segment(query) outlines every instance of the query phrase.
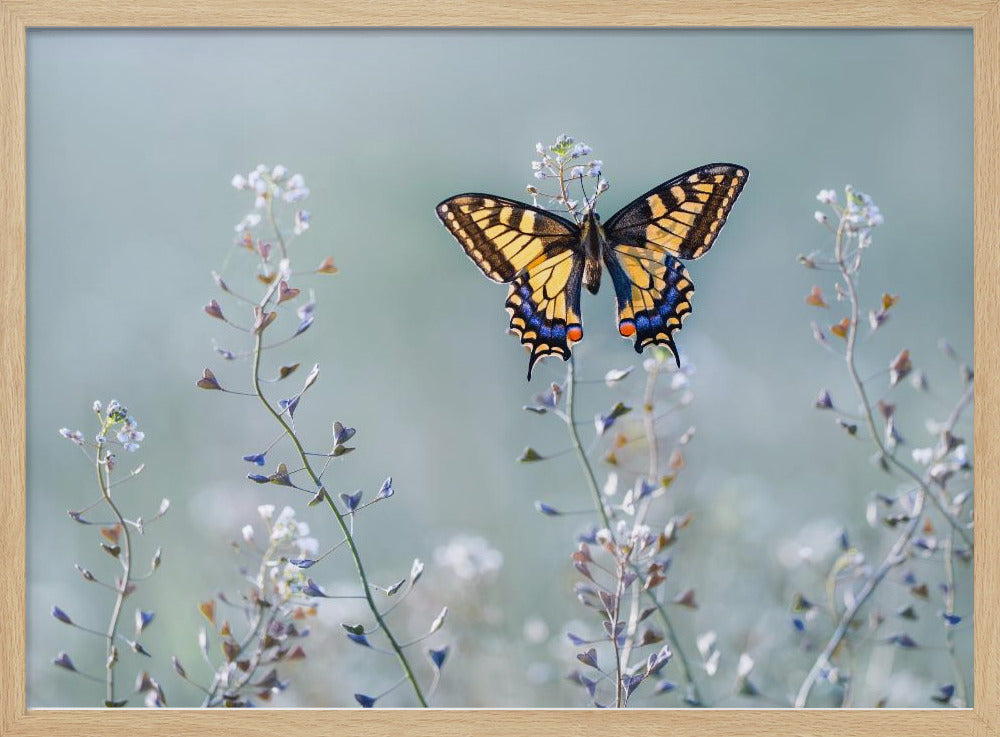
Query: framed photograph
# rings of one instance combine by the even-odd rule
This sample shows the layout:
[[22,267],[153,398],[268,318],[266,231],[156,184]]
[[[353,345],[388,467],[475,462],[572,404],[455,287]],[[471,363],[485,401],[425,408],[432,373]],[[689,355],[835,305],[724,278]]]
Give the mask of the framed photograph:
[[267,5],[0,2],[2,343],[7,435],[0,600],[0,735],[197,734],[220,728],[252,734],[583,734],[607,728],[697,734],[997,735],[1000,727],[996,565],[1000,516],[993,494],[993,349],[987,337],[998,311],[1000,5],[997,0],[914,5],[792,2],[779,8],[678,2],[461,8],[445,3]]

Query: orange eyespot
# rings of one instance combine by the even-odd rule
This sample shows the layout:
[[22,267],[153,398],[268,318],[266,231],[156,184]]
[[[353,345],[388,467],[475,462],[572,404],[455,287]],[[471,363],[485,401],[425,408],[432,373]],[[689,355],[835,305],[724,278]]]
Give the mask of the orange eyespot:
[[619,327],[620,334],[624,337],[632,337],[635,333],[635,324],[631,319],[621,320]]
[[583,332],[581,326],[577,325],[573,325],[568,328],[567,333],[567,338],[572,341],[576,342],[581,340],[583,336]]

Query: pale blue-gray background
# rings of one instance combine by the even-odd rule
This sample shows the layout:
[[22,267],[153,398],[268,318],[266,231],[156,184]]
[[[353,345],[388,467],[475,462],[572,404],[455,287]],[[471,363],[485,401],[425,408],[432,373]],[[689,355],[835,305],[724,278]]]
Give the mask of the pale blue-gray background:
[[[694,634],[716,628],[726,654],[716,683],[698,671],[715,704],[771,704],[729,697],[737,654],[746,646],[758,657],[758,682],[777,705],[793,692],[811,662],[790,630],[788,605],[796,589],[822,598],[824,572],[787,571],[778,552],[806,543],[824,549],[839,524],[876,556],[890,534],[864,524],[865,499],[895,486],[868,464],[869,445],[845,437],[810,405],[823,385],[852,407],[842,365],[812,342],[809,320],[835,321],[805,306],[802,297],[824,275],[801,270],[794,257],[829,246],[830,237],[812,218],[817,190],[851,184],[875,197],[887,219],[868,255],[861,286],[866,306],[886,290],[903,297],[883,331],[863,344],[862,374],[876,374],[904,346],[932,381],[929,397],[899,387],[900,428],[913,445],[929,444],[923,418],[944,415],[958,390],[957,372],[934,348],[941,335],[972,360],[972,35],[964,31],[146,31],[30,31],[28,41],[28,699],[36,706],[98,704],[103,691],[49,665],[57,650],[69,649],[82,669],[101,672],[100,644],[51,620],[48,607],[57,602],[79,619],[103,629],[110,601],[74,573],[71,563],[104,566],[92,529],[75,526],[64,514],[95,497],[91,469],[55,430],[66,425],[91,432],[90,402],[115,396],[130,406],[146,433],[144,476],[120,492],[134,513],[148,513],[167,495],[174,509],[140,544],[164,546],[164,568],[134,602],[158,612],[147,643],[172,705],[193,705],[199,696],[170,673],[168,656],[176,652],[199,679],[196,602],[240,583],[228,545],[262,502],[283,503],[281,491],[249,485],[240,455],[258,450],[275,436],[254,403],[193,389],[204,365],[236,378],[247,366],[219,366],[211,340],[239,348],[239,337],[200,313],[216,290],[208,274],[230,254],[234,226],[250,204],[228,181],[262,161],[302,172],[312,190],[313,229],[298,242],[303,267],[332,252],[342,273],[298,285],[318,292],[317,324],[282,354],[283,362],[321,363],[322,375],[299,414],[299,427],[322,450],[333,418],[358,427],[358,450],[337,467],[333,488],[371,492],[391,472],[398,495],[366,520],[360,541],[380,581],[398,579],[415,556],[427,560],[426,610],[449,602],[456,641],[438,703],[473,706],[584,705],[580,692],[560,680],[573,658],[561,639],[566,621],[587,618],[572,596],[571,538],[587,521],[542,519],[531,507],[536,497],[569,509],[590,502],[572,455],[528,467],[513,462],[526,444],[548,453],[568,447],[563,427],[519,408],[565,368],[550,358],[527,386],[525,354],[505,332],[504,289],[484,280],[433,216],[437,201],[468,189],[521,197],[536,143],[567,131],[592,144],[613,186],[602,202],[604,217],[656,183],[702,162],[733,161],[748,166],[751,178],[714,250],[690,268],[698,293],[678,345],[694,366],[694,402],[668,431],[698,426],[672,504],[697,516],[675,554],[670,590],[696,586],[701,609],[676,613],[685,647],[695,659]],[[394,677],[391,663],[350,650],[319,625],[288,704],[351,705],[354,691],[376,691]],[[854,705],[932,705],[927,695],[952,675],[942,650],[899,654],[893,680],[860,693]],[[583,298],[587,338],[576,350],[585,379],[640,360],[615,332],[610,288],[595,298]],[[505,559],[500,574],[469,592],[433,563],[435,548],[462,531],[486,537]],[[636,377],[616,393],[597,383],[582,388],[581,418],[642,390]],[[942,630],[931,605],[913,635],[940,648]],[[302,509],[318,538],[336,540],[327,512]],[[340,560],[315,573],[323,583],[352,578]],[[971,679],[971,629],[958,637]],[[969,615],[969,576],[963,569],[959,588]],[[128,684],[138,661],[127,659],[120,670]],[[940,566],[921,563],[934,584]]]

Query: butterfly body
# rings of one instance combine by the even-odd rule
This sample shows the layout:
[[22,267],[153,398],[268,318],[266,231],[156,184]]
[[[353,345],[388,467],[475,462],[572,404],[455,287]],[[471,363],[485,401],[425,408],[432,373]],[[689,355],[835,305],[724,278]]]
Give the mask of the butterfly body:
[[580,244],[585,256],[583,284],[592,295],[599,293],[602,271],[602,255],[605,249],[606,238],[596,213],[588,210],[584,221],[580,227]]
[[650,344],[665,345],[680,362],[672,336],[691,309],[692,283],[680,259],[697,259],[709,250],[746,181],[748,170],[734,164],[711,164],[691,170],[661,184],[619,210],[604,225],[595,211],[587,209],[578,223],[526,203],[488,194],[471,193],[453,196],[438,205],[436,214],[488,279],[510,284],[506,304],[512,331],[529,350],[528,379],[535,362],[548,354],[568,359],[573,345],[583,337],[580,297],[582,287],[596,295],[605,267],[616,292],[619,335],[634,339],[637,353]]

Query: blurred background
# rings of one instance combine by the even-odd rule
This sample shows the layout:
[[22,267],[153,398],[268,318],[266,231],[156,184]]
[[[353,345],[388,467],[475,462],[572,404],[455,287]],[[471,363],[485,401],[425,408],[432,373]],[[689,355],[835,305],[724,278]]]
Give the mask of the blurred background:
[[[829,274],[803,270],[795,256],[831,247],[832,236],[812,219],[818,190],[850,184],[872,196],[884,214],[859,285],[866,312],[886,291],[902,296],[886,326],[860,344],[860,370],[882,394],[888,362],[904,347],[930,381],[927,394],[904,384],[892,390],[906,451],[933,443],[924,419],[945,417],[962,389],[957,370],[935,347],[942,336],[971,364],[973,343],[973,64],[971,31],[409,30],[147,32],[32,30],[28,36],[28,382],[28,700],[32,706],[99,706],[104,689],[52,666],[57,651],[68,650],[81,670],[101,673],[103,643],[55,621],[48,612],[57,603],[78,621],[104,629],[111,597],[79,579],[74,562],[109,576],[114,569],[93,532],[65,516],[97,497],[89,463],[56,431],[64,425],[94,435],[91,401],[119,398],[147,433],[141,450],[122,461],[147,464],[144,474],[118,492],[126,510],[149,518],[165,496],[173,508],[138,541],[138,561],[163,547],[163,568],[126,603],[126,624],[135,606],[157,611],[145,641],[151,661],[123,652],[122,679],[148,666],[164,686],[171,706],[196,706],[201,694],[171,674],[168,656],[177,654],[195,680],[211,675],[197,655],[198,602],[242,584],[231,545],[262,503],[293,503],[323,547],[338,540],[328,510],[246,480],[245,456],[273,440],[275,428],[250,399],[197,391],[194,380],[210,365],[225,385],[246,381],[248,364],[223,364],[212,344],[243,351],[246,338],[201,312],[217,291],[209,273],[229,259],[226,275],[248,268],[243,252],[234,253],[234,226],[252,207],[252,197],[229,186],[233,174],[280,163],[305,177],[313,226],[294,245],[300,269],[333,255],[341,273],[294,283],[317,294],[316,322],[307,333],[268,360],[323,368],[295,417],[301,434],[325,452],[333,419],[357,428],[356,451],[332,467],[331,489],[373,494],[391,473],[397,495],[359,521],[359,540],[375,579],[387,583],[405,576],[415,556],[428,563],[421,590],[399,626],[418,634],[446,603],[452,614],[435,643],[454,645],[434,704],[444,706],[585,706],[586,694],[563,678],[576,660],[564,630],[595,631],[599,624],[575,599],[570,555],[591,517],[542,517],[532,508],[536,498],[565,509],[587,509],[591,501],[572,453],[529,466],[515,462],[526,445],[547,456],[570,446],[563,425],[520,409],[566,370],[563,362],[548,358],[525,383],[526,355],[506,332],[505,288],[485,280],[434,216],[435,204],[458,191],[483,191],[523,199],[536,143],[569,132],[592,146],[612,186],[600,208],[605,218],[648,188],[688,168],[718,160],[749,167],[750,180],[711,253],[689,266],[698,294],[677,344],[692,366],[690,405],[660,424],[666,443],[692,425],[698,429],[661,514],[696,513],[673,553],[668,593],[696,588],[699,609],[672,609],[680,638],[711,706],[787,706],[830,629],[823,621],[804,637],[790,623],[794,593],[821,600],[841,529],[877,564],[895,535],[865,522],[867,500],[898,485],[870,463],[871,443],[848,436],[812,404],[821,388],[854,409],[844,364],[813,341],[810,320],[826,326],[841,318]],[[293,686],[273,703],[289,706],[354,706],[354,692],[377,692],[397,677],[394,663],[348,643],[337,623],[353,615],[327,601],[305,645],[310,657],[285,671]],[[929,695],[955,677],[944,649],[938,596],[905,629],[926,648],[898,652],[873,643],[861,652],[855,706],[935,706]],[[638,367],[621,386],[581,385],[578,416],[586,419],[618,402],[641,403],[643,361],[615,330],[612,289],[583,297],[586,338],[576,349],[581,379],[600,379],[610,368]],[[958,566],[958,654],[971,688],[971,566]],[[733,694],[737,657],[745,650],[756,658],[757,699]],[[699,668],[695,637],[714,629],[724,656],[714,677]],[[351,585],[354,569],[341,556],[310,571],[325,586]],[[934,588],[942,578],[940,561],[915,561],[910,568]],[[802,301],[814,283],[822,286],[833,309],[819,312]],[[887,583],[883,611],[906,604],[905,585]],[[836,705],[839,692],[820,683],[810,705]],[[412,696],[400,689],[379,705],[408,705]],[[640,703],[679,706],[679,691]],[[971,440],[971,411],[956,432]]]

